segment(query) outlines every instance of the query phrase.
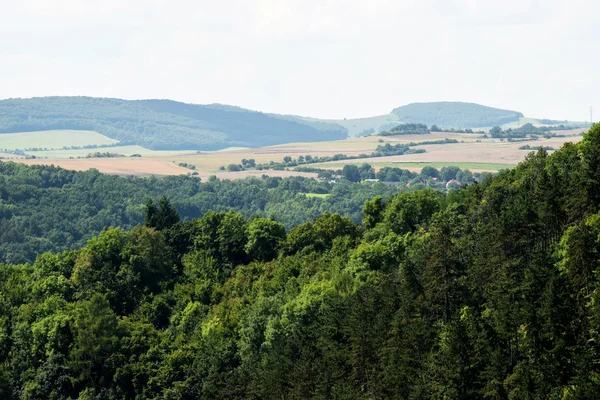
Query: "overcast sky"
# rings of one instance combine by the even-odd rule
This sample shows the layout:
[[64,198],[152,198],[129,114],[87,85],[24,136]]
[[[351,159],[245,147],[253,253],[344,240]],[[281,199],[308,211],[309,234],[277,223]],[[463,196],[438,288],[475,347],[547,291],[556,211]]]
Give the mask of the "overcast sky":
[[600,51],[599,0],[236,0],[0,0],[0,98],[57,95],[84,95],[132,99],[165,98],[194,103],[225,103],[263,111],[329,118],[356,117],[384,114],[399,105],[422,101],[465,101],[521,111],[527,116],[587,120],[591,104],[600,120]]

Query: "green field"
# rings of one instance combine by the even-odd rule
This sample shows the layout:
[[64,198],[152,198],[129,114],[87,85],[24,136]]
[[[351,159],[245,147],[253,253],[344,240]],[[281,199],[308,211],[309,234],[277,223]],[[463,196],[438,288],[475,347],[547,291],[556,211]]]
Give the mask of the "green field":
[[84,157],[91,153],[99,152],[103,153],[107,152],[112,153],[122,154],[126,156],[130,156],[133,154],[139,154],[143,156],[163,156],[195,153],[195,151],[182,151],[170,150],[160,151],[150,150],[138,145],[131,145],[127,146],[119,146],[102,148],[88,149],[66,150],[31,151],[27,151],[26,154],[35,156],[39,158],[50,158],[54,159],[67,158],[73,158]]
[[[514,165],[507,164],[487,163],[472,163],[466,162],[462,163],[458,162],[369,162],[370,166],[379,168],[384,167],[407,168],[422,168],[426,166],[430,166],[438,169],[450,166],[456,166],[462,169],[484,170],[497,171],[514,167]],[[317,168],[338,169],[344,168],[344,165],[351,164],[359,166],[366,162],[359,159],[352,162],[344,163],[326,163],[312,164],[309,166]]]
[[324,199],[331,196],[331,194],[327,194],[309,193],[304,193],[306,197],[311,198],[320,198]]
[[0,134],[0,149],[7,149],[12,150],[30,148],[37,148],[60,149],[65,146],[107,145],[118,143],[118,141],[93,131],[71,130],[51,130],[45,131]]

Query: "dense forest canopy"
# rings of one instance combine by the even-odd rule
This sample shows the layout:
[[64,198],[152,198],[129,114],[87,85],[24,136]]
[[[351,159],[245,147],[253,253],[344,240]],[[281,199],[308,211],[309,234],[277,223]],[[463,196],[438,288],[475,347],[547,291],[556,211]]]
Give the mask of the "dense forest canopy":
[[0,268],[0,397],[4,399],[184,399],[212,398],[271,399],[387,399],[591,399],[600,398],[600,125],[595,125],[579,144],[567,144],[551,155],[540,149],[515,168],[446,194],[428,189],[368,200],[363,206],[363,224],[329,212],[286,231],[280,221],[259,217],[247,218],[236,212],[209,212],[199,219],[181,222],[167,198],[145,205],[146,222],[128,231],[117,228],[106,229],[81,249],[38,257],[33,265],[5,265]]
[[519,112],[494,108],[472,103],[456,102],[431,102],[429,103],[413,103],[395,109],[391,112],[399,117],[400,120],[406,123],[422,123],[428,125],[436,125],[442,128],[465,128],[490,127],[517,121],[523,114]]
[[[19,263],[35,260],[36,256],[46,251],[54,252],[82,247],[87,241],[109,225],[129,230],[143,221],[145,201],[166,195],[177,209],[183,219],[197,218],[209,211],[238,211],[247,217],[258,215],[275,218],[289,229],[327,211],[347,216],[357,223],[361,221],[361,209],[364,202],[377,195],[388,197],[403,191],[419,189],[426,186],[444,189],[447,181],[458,178],[466,184],[475,178],[469,171],[452,167],[444,168],[440,171],[430,168],[419,174],[397,168],[384,168],[377,172],[367,163],[357,168],[358,180],[339,173],[344,179],[334,184],[309,178],[297,177],[282,179],[267,176],[234,181],[213,179],[202,183],[196,177],[178,176],[162,178],[126,178],[101,174],[96,170],[77,172],[50,166],[31,166],[10,162],[0,162],[0,262]],[[354,183],[368,178],[377,178],[396,185]],[[317,194],[313,198],[305,194]],[[327,179],[332,179],[333,170]]]
[[301,119],[292,121],[258,112],[232,107],[216,105],[197,105],[165,100],[142,100],[130,101],[117,99],[82,97],[44,97],[40,98],[0,100],[0,133],[63,129],[95,131],[117,140],[126,145],[134,144],[153,149],[215,150],[231,147],[255,147],[293,142],[338,140],[347,138],[348,132],[339,125],[302,123]]

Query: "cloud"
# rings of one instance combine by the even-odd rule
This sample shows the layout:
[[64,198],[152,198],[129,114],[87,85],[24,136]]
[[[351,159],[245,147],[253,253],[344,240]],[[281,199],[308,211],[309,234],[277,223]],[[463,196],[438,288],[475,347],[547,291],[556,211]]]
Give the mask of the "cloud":
[[[86,0],[23,0],[22,4],[28,13],[51,17],[81,17],[90,16],[95,18],[113,15],[131,8],[133,2],[125,0],[104,0],[100,1]],[[142,5],[140,2],[138,5]]]
[[[0,72],[7,82],[0,87],[0,97],[60,94],[83,94],[130,98],[152,97],[171,98],[199,103],[224,102],[261,110],[329,117],[350,117],[384,113],[406,102],[435,100],[465,100],[521,110],[527,114],[578,116],[583,105],[593,102],[592,94],[600,89],[595,68],[598,58],[593,51],[599,31],[594,17],[600,10],[600,5],[592,0],[573,0],[569,3],[559,0],[343,0],[224,0],[220,1],[164,0],[25,0],[7,3],[0,15],[0,35],[11,39],[0,43]],[[575,85],[573,80],[589,82]]]

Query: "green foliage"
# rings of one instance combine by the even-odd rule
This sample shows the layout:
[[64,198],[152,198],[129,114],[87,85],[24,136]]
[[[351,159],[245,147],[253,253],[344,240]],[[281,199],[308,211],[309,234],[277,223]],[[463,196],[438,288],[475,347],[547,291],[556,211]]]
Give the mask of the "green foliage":
[[440,207],[440,196],[432,190],[424,190],[398,195],[391,199],[388,204],[384,213],[384,221],[390,230],[398,234],[402,234],[415,231],[418,226],[426,222]]
[[[600,141],[600,125],[596,125],[581,144],[568,144],[551,155],[542,150],[531,154],[516,168],[445,194],[430,189],[375,198],[364,203],[364,225],[330,212],[293,227],[287,236],[280,222],[259,217],[248,220],[241,213],[217,211],[161,230],[140,226],[128,231],[108,228],[79,250],[56,254],[43,254],[31,265],[4,265],[0,267],[0,394],[7,399],[64,399],[325,398],[370,399],[396,398],[501,399],[592,399],[600,397],[600,207],[594,157]],[[457,179],[462,171],[445,170]]]
[[457,166],[449,166],[447,167],[443,167],[440,172],[440,176],[443,181],[448,182],[448,181],[457,179],[458,175],[461,171]]
[[422,168],[420,175],[424,177],[437,178],[440,176],[439,171],[436,169],[430,166],[424,166],[426,167]]
[[156,228],[158,230],[163,230],[171,227],[180,221],[180,217],[175,207],[171,205],[170,201],[163,195],[158,203],[158,207],[154,205],[153,201],[149,199],[146,205],[145,216],[145,221],[144,219],[145,226]]
[[[199,217],[210,211],[240,211],[246,216],[275,217],[289,229],[326,211],[338,213],[351,217],[353,221],[360,222],[363,202],[377,195],[387,197],[409,189],[404,187],[372,186],[342,182],[335,184],[299,177],[285,179],[266,177],[232,181],[211,179],[204,184],[194,177],[178,176],[162,178],[126,178],[101,174],[97,171],[75,172],[49,166],[30,166],[3,161],[0,165],[0,262],[18,263],[33,262],[37,255],[49,251],[55,252],[79,248],[106,227],[115,226],[128,230],[141,223],[164,230],[176,223],[178,213],[184,221]],[[325,198],[305,198],[304,193],[331,194]]]
[[379,136],[408,135],[428,134],[431,132],[427,126],[423,124],[417,123],[407,123],[405,124],[401,124],[394,127],[388,131],[383,131],[379,133]]
[[557,126],[548,126],[536,127],[530,123],[527,123],[515,129],[510,128],[503,130],[498,126],[493,127],[489,132],[493,138],[508,138],[509,140],[512,138],[523,138],[528,135],[532,138],[536,139],[538,135],[543,135],[546,139],[557,135],[552,131],[561,130],[576,129],[573,127],[567,127],[563,125]]
[[252,259],[265,262],[269,261],[276,257],[279,251],[281,245],[285,239],[286,233],[284,225],[275,221],[263,218],[255,218],[250,224],[248,230],[248,241],[245,247],[247,253]]
[[361,175],[358,167],[354,165],[350,164],[348,164],[343,167],[342,172],[342,177],[351,182],[360,182],[361,180]]

